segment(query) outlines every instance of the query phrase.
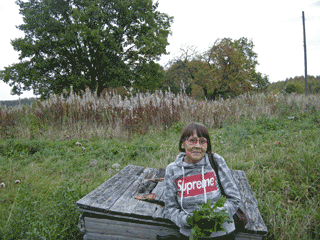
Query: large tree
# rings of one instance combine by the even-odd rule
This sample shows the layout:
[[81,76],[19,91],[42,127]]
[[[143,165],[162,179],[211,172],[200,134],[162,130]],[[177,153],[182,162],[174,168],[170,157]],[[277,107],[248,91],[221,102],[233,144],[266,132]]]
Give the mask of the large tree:
[[253,50],[254,45],[252,41],[245,38],[241,38],[237,40],[233,40],[229,38],[222,39],[218,39],[208,51],[203,56],[203,61],[207,63],[211,67],[212,71],[209,77],[212,82],[211,88],[207,90],[213,100],[219,96],[227,97],[231,96],[231,97],[239,95],[245,92],[252,91],[261,79],[260,74],[256,72],[256,65],[258,64],[257,55]]
[[[215,99],[220,96],[225,97],[232,97],[250,91],[259,89],[262,90],[266,88],[268,84],[268,77],[256,71],[257,59],[257,55],[253,50],[254,44],[246,38],[241,38],[237,40],[233,40],[229,38],[217,39],[214,44],[206,51],[202,53],[196,53],[191,55],[183,54],[171,64],[170,68],[167,71],[168,78],[174,80],[176,75],[184,73],[188,75],[188,79],[192,80],[189,85],[195,84],[203,89],[204,96],[208,99]],[[184,53],[191,51],[184,50]],[[172,71],[172,69],[176,69],[176,71]]]
[[141,69],[158,60],[161,54],[166,54],[167,39],[170,32],[170,26],[173,18],[157,11],[158,4],[150,0],[31,0],[25,1],[17,0],[24,23],[17,28],[25,32],[25,37],[10,41],[15,50],[20,52],[19,63],[6,67],[1,76],[2,80],[14,87],[13,94],[17,94],[23,90],[33,90],[36,95],[46,97],[53,93],[61,93],[64,87],[68,89],[72,84],[74,91],[82,90],[87,86],[92,90],[97,90],[99,95],[106,87],[129,86],[131,81],[137,78],[141,80],[141,76],[137,74]]

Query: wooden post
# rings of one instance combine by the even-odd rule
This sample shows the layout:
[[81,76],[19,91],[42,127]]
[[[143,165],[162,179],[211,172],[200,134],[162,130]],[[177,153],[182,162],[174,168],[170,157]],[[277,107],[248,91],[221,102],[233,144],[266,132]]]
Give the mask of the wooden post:
[[303,26],[303,30],[304,46],[304,54],[305,70],[305,91],[306,97],[308,93],[307,76],[307,58],[306,45],[306,41],[305,26],[305,22],[304,11],[302,11]]

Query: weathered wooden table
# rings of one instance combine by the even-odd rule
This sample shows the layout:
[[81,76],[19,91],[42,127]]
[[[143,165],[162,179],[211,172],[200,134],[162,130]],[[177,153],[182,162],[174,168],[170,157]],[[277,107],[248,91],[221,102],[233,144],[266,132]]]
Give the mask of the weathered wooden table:
[[[140,166],[128,165],[121,171],[84,197],[76,203],[82,213],[79,220],[79,230],[84,233],[84,239],[97,239],[122,240],[127,239],[131,240],[146,239],[161,239],[165,236],[171,235],[179,238],[179,228],[169,220],[163,218],[164,202],[163,203],[164,181],[153,182],[146,179],[165,177],[165,169],[144,168]],[[235,181],[240,191],[242,200],[241,207],[245,212],[248,218],[248,224],[243,232],[237,233],[237,239],[262,239],[266,236],[267,228],[261,216],[258,208],[258,204],[253,194],[244,172],[231,170]],[[150,202],[137,200],[133,197],[140,194],[147,194],[154,193],[157,197]]]

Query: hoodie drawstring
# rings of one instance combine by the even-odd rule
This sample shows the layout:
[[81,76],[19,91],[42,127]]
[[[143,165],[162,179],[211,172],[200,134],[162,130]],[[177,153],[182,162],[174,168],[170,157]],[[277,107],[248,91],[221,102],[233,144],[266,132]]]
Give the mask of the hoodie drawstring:
[[207,203],[206,188],[206,183],[204,179],[204,168],[202,165],[202,184],[204,188],[204,193],[205,203]]
[[182,165],[183,179],[182,189],[181,200],[181,206],[182,210],[186,212],[188,214],[190,213],[186,211],[183,207],[183,198],[184,184],[185,175],[184,174],[184,168]]
[[[186,212],[188,214],[190,213],[186,211],[183,207],[183,193],[185,189],[184,181],[185,177],[184,171],[184,167],[182,165],[183,179],[182,187],[181,200],[181,206],[182,210]],[[206,187],[206,183],[204,179],[204,166],[202,166],[202,186],[204,189],[204,200],[206,204],[207,202]]]

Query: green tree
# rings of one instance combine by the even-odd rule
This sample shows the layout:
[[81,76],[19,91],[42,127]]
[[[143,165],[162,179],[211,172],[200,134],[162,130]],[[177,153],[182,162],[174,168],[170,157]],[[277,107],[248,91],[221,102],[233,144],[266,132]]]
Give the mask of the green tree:
[[264,74],[263,76],[262,73],[258,72],[257,71],[254,75],[254,81],[252,82],[255,82],[254,86],[257,91],[264,91],[268,89],[266,88],[268,88],[270,84],[268,76]]
[[288,84],[285,89],[285,92],[290,94],[291,93],[292,93],[297,91],[297,88],[295,84]]
[[294,92],[299,94],[303,94],[305,89],[304,88],[301,84],[297,83],[293,84],[295,83],[290,83],[286,85],[285,91],[286,93],[290,93]]
[[25,1],[17,0],[21,13],[24,17],[24,23],[17,28],[25,32],[25,37],[12,40],[11,43],[16,51],[21,51],[19,58],[20,62],[7,67],[6,66],[1,79],[15,87],[14,95],[21,90],[34,90],[35,95],[40,95],[44,98],[53,93],[61,93],[64,88],[69,89],[72,84],[74,91],[84,90],[86,86],[100,94],[104,88],[123,86],[130,86],[130,82],[138,76],[137,71],[153,61],[158,60],[161,55],[166,53],[167,40],[173,18],[156,10],[159,5],[151,0],[126,0],[116,1],[94,0],[31,0]]
[[258,63],[257,58],[257,54],[253,51],[254,43],[246,38],[241,38],[237,40],[233,40],[229,38],[225,38],[223,39],[218,39],[204,56],[207,63],[211,65],[214,69],[213,74],[213,81],[214,89],[211,93],[211,99],[215,99],[219,96],[227,97],[231,97],[239,95],[245,92],[252,91],[258,82],[256,67]]
[[229,38],[217,39],[214,44],[205,52],[200,54],[189,48],[185,49],[180,57],[174,60],[167,72],[167,78],[177,85],[177,81],[186,81],[191,88],[195,84],[198,86],[202,87],[204,94],[207,99],[215,99],[220,96],[225,97],[233,97],[249,91],[258,90],[265,90],[269,84],[268,77],[256,71],[256,65],[258,64],[257,55],[253,50],[254,44],[246,38],[241,38],[237,40],[233,40]]
[[155,90],[160,88],[164,78],[165,72],[162,66],[158,64],[153,61],[148,62],[150,63],[145,63],[138,67],[136,73],[135,81],[133,85],[133,86],[135,90],[139,90],[141,92],[145,92],[149,91],[150,92],[154,92]]

